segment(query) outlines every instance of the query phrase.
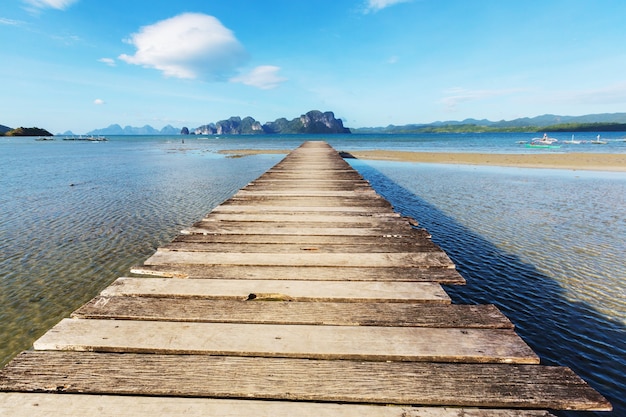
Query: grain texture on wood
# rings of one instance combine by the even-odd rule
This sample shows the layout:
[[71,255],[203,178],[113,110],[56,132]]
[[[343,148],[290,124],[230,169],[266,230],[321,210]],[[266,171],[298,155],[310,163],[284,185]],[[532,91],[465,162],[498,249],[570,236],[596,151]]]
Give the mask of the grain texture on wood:
[[413,302],[450,303],[450,298],[438,283],[355,281],[299,281],[277,280],[179,280],[168,278],[129,278],[121,277],[100,293],[104,296],[126,295],[133,296],[172,297],[186,297],[249,300],[268,298],[297,301],[322,301],[367,302],[385,301],[394,302]]
[[268,358],[255,358],[197,355],[120,354],[83,352],[41,351],[26,351],[19,355],[0,372],[0,390],[18,391],[174,396],[226,398],[255,398],[260,399],[415,405],[505,408],[553,408],[575,410],[610,410],[610,403],[567,368],[532,365],[428,363],[418,362],[370,362],[343,360],[339,361]]
[[447,255],[441,251],[432,252],[368,253],[313,253],[305,251],[297,253],[283,253],[278,256],[274,253],[247,253],[215,252],[209,253],[201,252],[168,251],[159,250],[144,263],[148,265],[172,264],[229,265],[260,266],[300,266],[305,267],[309,266],[328,267],[374,267],[382,268],[400,265],[418,268],[452,268],[454,265]]
[[347,359],[381,361],[476,362],[483,363],[538,363],[539,359],[532,351],[512,330],[504,329],[417,328],[397,327],[361,326],[274,325],[153,321],[64,319],[36,341],[33,347],[37,350],[67,350],[84,351],[189,354],[327,359]]
[[444,284],[464,284],[465,280],[455,269],[447,268],[422,268],[400,267],[378,268],[348,267],[306,267],[282,266],[192,265],[172,264],[150,265],[144,265],[132,267],[131,272],[138,274],[182,278],[205,279],[270,279],[277,280],[352,281],[392,281],[415,282],[436,282]]
[[192,242],[177,241],[159,248],[160,251],[203,252],[208,252],[217,253],[221,252],[228,253],[274,253],[278,254],[291,253],[350,253],[411,253],[440,252],[441,250],[433,243],[428,240],[424,240],[423,242],[411,244],[391,244],[384,246],[380,245],[340,244],[311,244],[307,242],[290,244],[286,243],[282,244],[270,243],[248,243],[244,244]]
[[221,243],[240,244],[242,248],[246,244],[272,244],[291,245],[295,244],[316,245],[355,246],[359,245],[369,247],[363,251],[372,250],[371,246],[377,246],[382,248],[380,249],[388,248],[392,251],[397,247],[402,245],[423,247],[433,247],[430,245],[435,245],[430,238],[430,234],[422,230],[413,230],[407,234],[387,234],[368,236],[348,236],[336,235],[332,236],[316,235],[237,235],[230,234],[192,235],[179,235],[174,239],[174,243],[182,242],[195,243]]
[[249,415],[264,417],[347,417],[351,416],[368,417],[459,417],[460,413],[464,417],[555,417],[546,411],[534,410],[509,410],[466,408],[462,409],[450,408],[398,406],[394,407],[374,405],[273,401],[238,400],[198,398],[146,397],[136,396],[52,394],[26,393],[0,393],[0,415],[14,417],[84,417],[88,416],[109,417],[144,417],[148,416],[169,417],[205,417],[210,416],[233,417]]
[[96,297],[71,314],[73,318],[181,321],[227,323],[291,324],[335,325],[407,327],[493,328],[512,329],[514,325],[493,305],[449,305],[384,302],[369,303],[311,302],[283,301],[251,301],[183,298],[167,298],[114,296],[112,297]]

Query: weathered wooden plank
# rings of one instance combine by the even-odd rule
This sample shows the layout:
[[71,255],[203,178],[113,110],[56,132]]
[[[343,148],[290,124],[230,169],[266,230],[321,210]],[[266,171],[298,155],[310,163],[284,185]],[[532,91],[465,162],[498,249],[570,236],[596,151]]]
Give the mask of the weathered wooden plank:
[[438,283],[355,281],[252,280],[222,280],[218,279],[204,280],[181,280],[169,278],[119,278],[100,293],[104,296],[120,295],[135,296],[139,295],[157,297],[187,297],[247,300],[272,298],[282,300],[305,301],[376,302],[384,301],[393,302],[413,302],[450,303],[450,298]]
[[27,351],[20,354],[0,372],[0,390],[79,393],[261,399],[442,406],[587,410],[609,411],[611,407],[608,401],[567,368],[536,365],[478,364],[407,362],[371,362],[344,360],[338,361],[271,358],[256,358],[198,355],[126,354],[50,351]]
[[359,197],[346,197],[348,196],[329,197],[321,199],[313,196],[273,196],[271,197],[250,195],[245,197],[237,196],[233,196],[221,205],[247,205],[254,204],[260,207],[266,206],[271,207],[337,207],[342,208],[349,207],[372,207],[388,209],[392,207],[389,202],[378,196],[374,196],[366,199]]
[[265,194],[268,193],[296,193],[301,196],[303,193],[317,195],[318,192],[327,193],[332,192],[334,196],[339,193],[344,194],[342,193],[362,192],[369,193],[374,191],[370,186],[366,184],[359,186],[344,184],[345,185],[338,184],[334,185],[328,184],[308,184],[303,181],[301,182],[286,184],[257,184],[249,184],[240,191]]
[[362,180],[335,180],[329,177],[325,181],[313,180],[306,178],[286,178],[284,177],[280,179],[268,177],[264,177],[247,184],[243,189],[250,191],[278,189],[283,190],[303,189],[314,190],[335,190],[358,191],[366,189],[372,189],[371,185],[366,181]]
[[276,223],[270,224],[262,222],[251,222],[239,223],[235,222],[221,223],[215,223],[205,222],[198,226],[196,225],[182,230],[181,233],[186,234],[228,234],[251,235],[257,234],[280,235],[291,235],[364,236],[406,235],[411,233],[411,226],[407,225],[403,227],[399,225],[393,226],[375,228],[370,225],[361,225],[354,223],[349,227],[345,224],[328,224],[324,223],[312,224],[286,224]]
[[296,253],[303,252],[326,253],[409,253],[438,252],[442,250],[429,240],[424,240],[419,243],[399,244],[389,245],[329,244],[310,244],[304,243],[298,244],[254,243],[226,243],[194,242],[176,241],[159,248],[160,251],[210,252],[217,253],[221,252],[232,253]]
[[306,358],[311,359],[347,359],[377,361],[408,361],[486,363],[514,363],[539,364],[539,359],[514,331],[507,329],[482,329],[358,326],[281,325],[236,323],[222,323],[79,319],[64,319],[33,343],[35,350],[57,350],[150,353],[224,355],[233,356]]
[[494,305],[471,305],[404,303],[381,302],[361,303],[274,301],[269,302],[213,299],[181,298],[159,298],[139,296],[98,296],[93,299],[72,313],[72,318],[94,319],[145,320],[238,323],[283,324],[333,325],[409,327],[513,329],[513,325]]
[[209,214],[200,221],[205,222],[209,221],[214,222],[220,221],[231,222],[297,222],[298,224],[319,222],[324,223],[361,223],[374,225],[378,227],[396,223],[406,224],[407,220],[402,218],[398,215],[393,216],[386,213],[380,216],[371,213],[365,214],[336,214],[316,213],[310,212],[305,215],[295,212],[288,213],[213,213]]
[[431,235],[423,229],[406,228],[391,230],[387,228],[374,230],[370,229],[356,229],[352,230],[335,228],[309,228],[303,227],[299,230],[305,229],[310,233],[296,233],[297,228],[293,226],[283,227],[273,233],[271,226],[248,228],[244,231],[230,226],[219,226],[209,224],[201,228],[191,227],[181,231],[181,236],[197,235],[214,236],[220,236],[206,239],[229,239],[244,243],[248,241],[255,242],[280,242],[292,240],[307,241],[318,241],[325,238],[327,242],[332,238],[335,242],[346,243],[351,239],[356,243],[370,239],[388,239],[393,238],[395,242],[399,239],[430,239]]
[[131,272],[138,274],[168,277],[202,279],[243,279],[303,280],[328,281],[340,280],[347,281],[393,281],[416,282],[435,282],[445,284],[464,284],[466,280],[453,268],[417,268],[401,267],[379,268],[347,267],[306,267],[284,266],[244,266],[162,264],[160,265],[144,265],[132,267]]
[[321,198],[330,197],[368,197],[377,195],[373,189],[369,188],[351,191],[347,190],[326,191],[324,190],[309,190],[305,189],[301,190],[295,189],[297,190],[256,190],[252,191],[244,189],[238,191],[234,196],[243,197],[253,196],[257,197],[262,196],[270,197],[279,196],[287,196],[285,197],[300,196]]
[[392,267],[399,265],[414,267],[452,268],[454,265],[445,252],[387,253],[314,253],[307,252],[299,253],[283,253],[279,256],[273,253],[227,253],[168,251],[158,250],[143,264],[147,265],[170,264],[232,265],[298,266],[314,266],[331,267],[335,266],[352,267]]
[[[307,173],[296,169],[288,170],[277,169],[271,168],[256,179],[250,182],[253,184],[261,182],[288,180],[292,179],[296,180],[325,183],[332,182],[347,182],[359,184],[369,184],[369,181],[365,179],[356,171],[349,167],[345,167],[342,169],[334,169],[323,171],[315,170]],[[294,175],[289,175],[289,170]]]
[[217,214],[228,213],[256,213],[260,214],[265,213],[290,214],[301,216],[305,216],[316,213],[351,214],[376,215],[379,216],[399,216],[399,214],[392,211],[387,207],[369,207],[361,206],[345,207],[337,206],[333,207],[317,205],[318,206],[296,206],[286,207],[282,205],[265,205],[243,204],[246,201],[240,200],[236,200],[242,204],[221,204],[214,209],[211,213]]
[[495,409],[418,407],[400,406],[393,407],[369,405],[299,402],[219,399],[96,395],[64,395],[29,393],[0,393],[0,415],[15,417],[83,417],[87,416],[110,417],[143,417],[147,416],[170,417],[203,417],[210,416],[233,417],[248,415],[271,417],[347,417],[351,416],[368,417],[458,417],[462,415],[466,417],[555,417],[546,411],[532,410],[505,410]]
[[[357,175],[346,173],[337,173],[334,169],[333,172],[328,172],[323,176],[316,176],[281,175],[276,171],[268,171],[267,173],[248,183],[248,186],[267,185],[272,185],[284,183],[287,185],[294,184],[303,184],[317,186],[331,186],[340,185],[361,187],[364,186],[371,186],[369,182],[357,174]],[[294,173],[299,172],[294,170]]]
[[173,243],[185,242],[186,243],[208,243],[241,244],[241,246],[252,244],[299,245],[314,245],[357,246],[355,245],[367,246],[372,250],[371,246],[386,247],[409,245],[407,246],[435,247],[440,248],[432,242],[429,234],[422,229],[414,229],[410,234],[404,235],[353,236],[295,235],[231,235],[227,234],[223,235],[179,235],[173,241]]

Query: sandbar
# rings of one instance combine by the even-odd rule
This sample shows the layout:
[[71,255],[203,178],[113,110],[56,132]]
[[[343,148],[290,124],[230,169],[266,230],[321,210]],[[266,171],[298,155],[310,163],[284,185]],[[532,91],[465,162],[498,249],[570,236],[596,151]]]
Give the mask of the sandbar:
[[[389,161],[446,164],[479,165],[528,168],[587,170],[621,172],[626,172],[626,154],[588,153],[560,153],[556,154],[538,153],[510,154],[476,153],[421,152],[389,150],[342,150],[344,157],[352,157],[365,160],[385,160]],[[227,150],[219,152],[232,156],[241,156],[259,154],[287,154],[290,150],[269,150],[245,149],[243,150]]]

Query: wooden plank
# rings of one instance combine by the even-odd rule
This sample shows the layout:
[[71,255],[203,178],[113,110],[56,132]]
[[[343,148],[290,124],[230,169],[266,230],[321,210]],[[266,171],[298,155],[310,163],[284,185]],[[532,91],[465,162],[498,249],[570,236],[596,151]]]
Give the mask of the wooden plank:
[[[203,223],[202,227],[194,226],[188,227],[180,232],[184,235],[227,235],[252,236],[256,235],[275,236],[298,236],[304,239],[309,239],[316,238],[320,236],[331,236],[339,238],[344,238],[344,241],[350,238],[407,238],[412,237],[421,239],[430,237],[429,233],[422,229],[417,229],[410,227],[352,228],[342,228],[333,226],[327,227],[310,227],[302,225],[286,225],[274,224],[272,228],[270,225],[259,222],[254,224],[248,223],[245,228],[237,227],[232,227],[236,225],[225,223]],[[302,233],[297,233],[299,229]]]
[[535,365],[435,363],[415,362],[370,362],[343,360],[339,361],[272,358],[256,358],[198,355],[120,354],[107,353],[48,351],[27,351],[20,354],[0,372],[0,390],[128,395],[145,395],[314,401],[459,407],[517,408],[611,411],[609,402],[567,368]]
[[173,241],[173,243],[185,242],[186,243],[209,243],[242,244],[241,246],[253,244],[296,245],[335,245],[354,246],[359,245],[372,247],[386,247],[408,245],[440,248],[432,242],[428,233],[421,230],[414,230],[408,235],[353,236],[285,235],[179,235]]
[[334,417],[358,416],[363,417],[457,417],[461,414],[465,417],[555,417],[546,411],[532,410],[504,410],[494,409],[418,407],[402,406],[391,407],[376,405],[322,403],[277,401],[239,400],[200,398],[185,398],[100,395],[63,395],[32,393],[0,393],[0,415],[15,417],[83,417],[87,416],[110,417],[143,417],[147,416],[170,417],[201,417],[212,416],[233,417],[246,415],[280,417],[317,417],[321,416]]
[[271,178],[265,178],[248,183],[243,189],[247,191],[282,190],[317,190],[338,191],[342,190],[349,191],[359,191],[374,190],[368,182],[361,180],[340,180],[336,181],[329,178],[325,181],[306,179],[304,178],[300,179],[292,178],[275,179]]
[[267,197],[282,196],[291,197],[295,196],[314,197],[318,198],[323,197],[369,197],[377,195],[374,190],[368,188],[366,189],[352,191],[346,190],[324,191],[326,190],[309,190],[305,189],[301,190],[275,190],[277,191],[267,190],[251,191],[244,189],[238,191],[234,196],[241,197],[245,197],[252,196],[256,197],[263,196]]
[[226,243],[194,242],[176,241],[159,248],[159,251],[207,252],[216,253],[224,252],[227,253],[273,253],[278,254],[307,252],[320,253],[416,253],[440,252],[442,250],[428,239],[423,241],[406,244],[383,245],[363,244],[312,244],[304,242],[299,244],[255,243]]
[[357,175],[344,175],[340,176],[323,173],[316,177],[312,177],[309,173],[305,173],[301,176],[293,175],[282,176],[271,173],[268,173],[261,176],[255,180],[249,183],[249,185],[278,185],[305,184],[312,184],[318,186],[333,185],[343,185],[370,186],[370,182]]
[[464,284],[466,280],[453,268],[417,268],[401,267],[379,268],[347,267],[306,267],[284,266],[243,266],[162,264],[160,265],[144,265],[132,267],[130,272],[138,274],[167,277],[202,279],[253,279],[333,281],[337,280],[350,281],[391,281],[414,282],[435,282],[445,284]]
[[139,295],[157,297],[184,297],[249,300],[274,299],[300,301],[383,302],[413,302],[450,303],[450,298],[438,283],[351,281],[254,280],[181,280],[169,278],[119,278],[100,293],[104,296],[113,296],[120,295],[135,296]]
[[289,212],[287,213],[211,213],[201,220],[203,222],[215,222],[219,221],[236,222],[296,222],[300,224],[317,222],[328,223],[338,222],[343,223],[369,223],[377,226],[390,224],[401,223],[404,225],[407,221],[403,219],[398,215],[392,216],[385,212],[385,215],[365,214],[343,214],[309,213],[305,216],[296,212]]
[[140,296],[97,296],[72,313],[72,318],[95,319],[144,320],[239,323],[331,325],[410,327],[514,329],[513,325],[494,305],[470,305],[375,302],[366,303],[318,302],[277,301],[272,302],[189,298],[159,298]]
[[356,214],[374,214],[378,216],[399,216],[399,214],[392,211],[387,207],[367,207],[363,206],[345,207],[337,206],[333,207],[325,206],[294,206],[286,207],[282,205],[260,205],[246,204],[241,200],[236,200],[242,204],[223,204],[215,208],[211,213],[277,213],[281,214],[292,213],[295,215],[304,216],[314,213]]
[[399,265],[415,267],[452,268],[454,265],[445,252],[389,253],[316,253],[305,252],[299,253],[283,253],[279,256],[273,253],[229,253],[166,251],[158,250],[155,254],[145,261],[144,265],[173,264],[229,265],[292,266],[311,266],[332,267],[336,266],[351,267],[392,267]]
[[404,227],[396,226],[374,228],[369,225],[352,224],[350,228],[345,224],[320,223],[318,224],[284,224],[278,223],[270,224],[262,222],[251,222],[239,223],[233,222],[225,223],[214,223],[206,222],[198,226],[192,226],[181,231],[182,234],[223,234],[256,235],[264,234],[269,235],[287,235],[336,236],[375,236],[398,235],[407,235],[411,233],[412,228],[408,224]]
[[486,363],[515,363],[538,364],[539,359],[514,331],[507,329],[478,329],[363,326],[278,325],[265,324],[188,322],[79,319],[64,319],[33,343],[34,350],[57,350],[146,353],[195,354],[261,357],[280,357],[314,359],[345,359],[376,361],[408,361]]
[[366,199],[359,197],[353,197],[341,196],[321,199],[313,196],[272,196],[271,198],[260,196],[251,195],[244,197],[238,196],[234,196],[221,204],[226,205],[248,205],[253,204],[262,207],[266,206],[271,207],[337,207],[341,208],[360,207],[371,207],[388,209],[392,207],[390,203],[381,197],[375,196]]

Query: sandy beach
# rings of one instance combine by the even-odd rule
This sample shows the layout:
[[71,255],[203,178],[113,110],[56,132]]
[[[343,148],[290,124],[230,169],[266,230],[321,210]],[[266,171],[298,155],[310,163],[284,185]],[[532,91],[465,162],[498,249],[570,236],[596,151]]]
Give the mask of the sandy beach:
[[[509,167],[559,169],[608,171],[621,172],[626,172],[626,154],[578,153],[546,154],[512,154],[421,152],[382,150],[360,150],[356,151],[344,150],[345,157],[351,156],[358,159],[371,160],[382,160],[406,162],[476,165],[502,166]],[[233,157],[237,157],[256,154],[287,154],[289,150],[259,150],[245,149],[243,150],[225,150],[220,152]]]

